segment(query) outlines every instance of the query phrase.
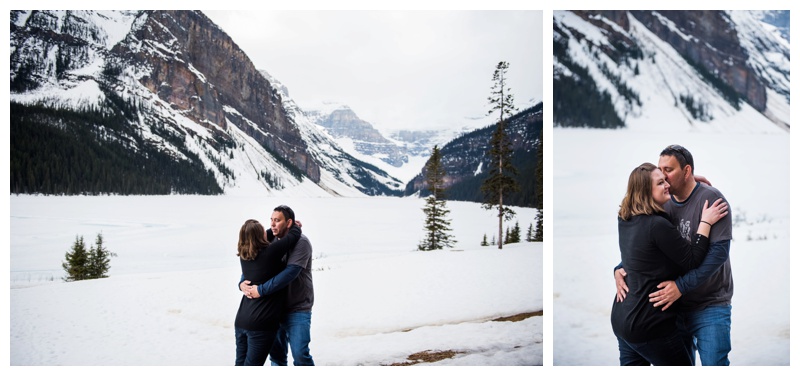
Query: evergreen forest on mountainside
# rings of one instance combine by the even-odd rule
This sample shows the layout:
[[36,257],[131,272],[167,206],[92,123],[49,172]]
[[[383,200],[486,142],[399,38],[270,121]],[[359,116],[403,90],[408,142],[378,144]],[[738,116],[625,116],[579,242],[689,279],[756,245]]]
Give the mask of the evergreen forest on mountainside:
[[[190,159],[181,160],[144,141],[134,132],[125,132],[125,128],[134,112],[93,109],[59,109],[38,105],[26,105],[12,102],[10,106],[11,140],[10,167],[11,174],[10,189],[11,194],[107,194],[112,193],[126,195],[199,194],[221,194],[222,190],[211,171],[204,168],[198,156],[185,148],[179,151]],[[163,137],[179,137],[157,127],[150,129]],[[131,152],[131,145],[140,150]],[[184,145],[181,141],[173,145]]]

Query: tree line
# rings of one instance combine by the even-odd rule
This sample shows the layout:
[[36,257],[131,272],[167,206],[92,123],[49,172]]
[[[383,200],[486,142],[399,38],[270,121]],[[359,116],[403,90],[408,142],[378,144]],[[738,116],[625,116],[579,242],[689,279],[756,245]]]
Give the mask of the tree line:
[[[537,228],[534,228],[533,223],[529,224],[524,241],[528,242],[541,242],[543,237],[540,217],[537,213]],[[518,220],[513,227],[506,227],[504,244],[519,243],[522,241],[521,233],[521,229],[519,226]],[[485,233],[480,244],[482,246],[498,245],[497,239],[494,235],[489,243],[488,237]]]
[[554,24],[554,31],[553,52],[554,60],[558,61],[570,74],[554,74],[553,95],[553,113],[554,125],[569,127],[618,128],[626,125],[616,112],[611,96],[607,91],[600,91],[586,68],[573,61],[568,52],[569,34]]
[[[124,194],[221,194],[222,190],[210,170],[204,168],[197,155],[187,150],[181,150],[190,160],[177,159],[143,140],[134,132],[124,132],[127,122],[126,115],[98,109],[75,109],[57,108],[41,105],[28,105],[11,102],[11,114],[10,192],[20,194],[102,194],[109,193]],[[131,152],[131,147],[139,148],[136,152]]]

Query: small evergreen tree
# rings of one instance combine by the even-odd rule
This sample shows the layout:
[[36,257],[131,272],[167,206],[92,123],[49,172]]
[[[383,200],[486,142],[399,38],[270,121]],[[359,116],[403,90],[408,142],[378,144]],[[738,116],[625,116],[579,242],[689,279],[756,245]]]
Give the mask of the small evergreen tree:
[[482,242],[479,244],[482,246],[488,246],[489,244],[487,240],[487,236],[488,235],[484,234]]
[[543,241],[543,209],[539,209],[537,215],[537,219],[536,217],[537,223],[536,235],[533,240],[539,242]]
[[511,243],[519,243],[521,240],[520,228],[517,220],[514,227],[510,229],[509,233],[508,231],[507,239],[506,243],[510,244]]
[[426,203],[423,211],[426,217],[424,226],[426,235],[417,248],[422,251],[428,251],[452,246],[456,242],[449,233],[450,229],[450,221],[447,217],[450,211],[446,207],[444,181],[445,172],[441,164],[441,154],[437,144],[433,150],[429,159],[425,167],[426,183],[430,194],[426,199]]
[[516,213],[503,205],[504,194],[519,191],[520,187],[514,177],[517,173],[516,169],[511,163],[512,152],[510,139],[505,131],[507,117],[516,109],[513,104],[513,96],[509,92],[506,82],[506,76],[509,64],[502,61],[499,62],[493,75],[493,85],[488,99],[491,107],[489,115],[496,111],[499,111],[499,120],[491,138],[487,152],[490,158],[489,177],[482,183],[481,190],[485,195],[483,206],[486,210],[491,210],[496,206],[498,210],[498,249],[502,249],[503,241],[503,220],[510,220]]
[[74,281],[86,279],[89,274],[88,262],[89,256],[85,247],[85,244],[82,236],[76,236],[76,240],[70,250],[66,252],[65,257],[66,261],[62,262],[62,266],[68,276],[64,277],[64,281]]
[[104,247],[102,234],[98,234],[96,240],[95,246],[92,247],[88,255],[88,264],[89,268],[88,279],[106,278],[108,277],[107,273],[110,268],[110,258],[117,255]]
[[110,257],[116,257],[115,253],[109,251],[103,244],[103,239],[102,234],[98,234],[94,245],[87,252],[84,241],[83,236],[77,236],[70,251],[67,252],[65,256],[66,261],[62,262],[62,266],[67,274],[63,279],[66,281],[74,281],[90,279],[104,278],[108,277],[107,273],[110,268]]
[[526,239],[525,237],[526,242],[532,242],[534,241],[533,224],[531,223],[528,228],[526,235]]

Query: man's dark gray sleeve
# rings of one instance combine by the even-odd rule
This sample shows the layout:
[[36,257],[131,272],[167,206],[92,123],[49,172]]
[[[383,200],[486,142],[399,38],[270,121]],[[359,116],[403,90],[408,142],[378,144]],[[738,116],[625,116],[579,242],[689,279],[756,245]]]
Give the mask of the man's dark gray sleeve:
[[702,263],[695,269],[693,269],[684,275],[678,278],[675,282],[681,294],[685,294],[695,289],[706,281],[726,262],[729,257],[730,247],[730,240],[726,240],[713,243],[710,246],[709,251]]
[[[299,275],[302,270],[302,268],[296,265],[289,265],[277,275],[263,284],[257,286],[258,290],[260,296],[270,295],[286,287]],[[243,273],[237,286],[241,290],[240,286],[244,279]]]
[[281,290],[286,287],[299,275],[302,270],[299,266],[290,264],[282,271],[277,275],[263,284],[258,286],[258,291],[261,297],[273,294],[276,292]]

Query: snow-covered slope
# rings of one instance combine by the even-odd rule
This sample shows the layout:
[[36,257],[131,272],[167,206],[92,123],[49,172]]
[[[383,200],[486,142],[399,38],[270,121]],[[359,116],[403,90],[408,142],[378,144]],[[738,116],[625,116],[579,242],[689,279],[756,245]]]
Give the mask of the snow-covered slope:
[[[759,20],[761,14],[743,11],[691,13],[698,20],[717,23],[706,25],[677,25],[677,20],[688,13],[616,11],[600,12],[555,11],[553,16],[556,51],[554,62],[554,87],[573,81],[592,81],[595,89],[584,94],[600,98],[605,96],[623,125],[631,128],[652,129],[663,127],[697,131],[712,131],[782,132],[789,128],[789,43],[781,38],[775,27]],[[557,93],[554,99],[557,107],[554,117],[556,125],[571,126],[597,126],[585,121],[574,124],[565,113],[587,104],[581,99],[570,100]]]
[[[369,179],[377,181],[386,186],[396,189],[401,188],[401,181],[380,168],[384,166],[370,164],[363,156],[353,150],[344,148],[334,139],[318,124],[303,111],[289,95],[288,88],[266,71],[261,70],[262,75],[269,80],[273,87],[277,88],[288,117],[297,125],[303,139],[309,147],[309,152],[322,162],[322,178],[319,186],[332,194],[347,196],[357,196],[367,189],[356,179],[364,173],[369,174]],[[368,193],[380,194],[383,192],[369,192]]]
[[200,172],[208,171],[224,193],[267,193],[288,190],[311,196],[399,195],[402,183],[379,168],[363,162],[350,155],[303,115],[288,95],[288,90],[276,81],[257,72],[248,58],[225,33],[199,11],[12,11],[11,16],[11,101],[29,108],[43,107],[81,113],[95,111],[128,116],[124,124],[82,124],[90,129],[97,143],[122,143],[130,154],[152,152],[168,155],[175,161],[191,161]]

